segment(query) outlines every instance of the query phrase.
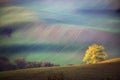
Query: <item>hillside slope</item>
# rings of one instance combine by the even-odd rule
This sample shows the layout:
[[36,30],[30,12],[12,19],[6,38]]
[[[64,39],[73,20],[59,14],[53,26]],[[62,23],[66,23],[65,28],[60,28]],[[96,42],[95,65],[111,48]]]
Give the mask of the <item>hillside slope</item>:
[[120,68],[119,70],[120,62],[120,58],[116,59],[109,60],[106,62],[110,62],[109,63],[99,64],[89,65],[91,64],[87,65],[79,65],[67,66],[57,67],[39,68],[27,69],[12,71],[0,72],[0,80],[120,80]]
[[113,58],[115,59],[106,60],[99,63],[116,63],[120,62],[120,58]]

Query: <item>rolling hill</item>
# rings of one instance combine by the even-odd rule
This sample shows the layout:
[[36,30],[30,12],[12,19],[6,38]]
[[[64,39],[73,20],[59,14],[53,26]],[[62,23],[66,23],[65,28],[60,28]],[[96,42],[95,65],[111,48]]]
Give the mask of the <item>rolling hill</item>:
[[39,68],[27,69],[11,71],[0,72],[0,80],[120,80],[120,72],[119,68],[120,64],[120,58],[115,58],[117,59],[113,59],[101,62],[100,64],[90,64],[76,65],[56,67],[52,67],[44,68],[46,67]]
[[120,62],[120,58],[113,58],[115,59],[106,60],[99,63],[106,63],[104,64],[109,63],[116,63]]

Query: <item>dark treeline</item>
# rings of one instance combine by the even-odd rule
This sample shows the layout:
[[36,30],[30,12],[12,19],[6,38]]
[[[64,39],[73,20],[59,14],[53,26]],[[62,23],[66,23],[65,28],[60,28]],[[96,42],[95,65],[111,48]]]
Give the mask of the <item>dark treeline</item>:
[[4,71],[13,70],[21,69],[32,68],[45,67],[59,66],[60,66],[60,65],[49,62],[42,62],[38,61],[30,62],[25,60],[25,58],[21,57],[16,59],[14,62],[15,63],[11,63],[7,57],[0,57],[0,71]]

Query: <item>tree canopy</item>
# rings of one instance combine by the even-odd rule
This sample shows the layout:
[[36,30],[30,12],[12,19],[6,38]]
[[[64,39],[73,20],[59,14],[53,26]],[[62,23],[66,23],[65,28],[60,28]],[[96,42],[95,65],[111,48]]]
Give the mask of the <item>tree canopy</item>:
[[104,47],[101,45],[96,44],[92,44],[91,47],[90,45],[86,51],[85,55],[83,59],[83,62],[86,62],[88,64],[93,64],[103,61],[107,58],[107,53],[105,51]]

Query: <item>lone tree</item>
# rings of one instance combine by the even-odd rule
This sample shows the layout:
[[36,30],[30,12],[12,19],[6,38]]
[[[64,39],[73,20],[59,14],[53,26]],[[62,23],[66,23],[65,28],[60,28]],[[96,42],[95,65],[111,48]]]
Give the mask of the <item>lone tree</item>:
[[89,47],[86,51],[86,53],[83,59],[83,62],[86,62],[88,64],[93,64],[103,61],[107,58],[107,53],[105,51],[104,47],[100,45],[94,44],[90,46]]

